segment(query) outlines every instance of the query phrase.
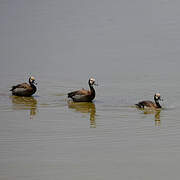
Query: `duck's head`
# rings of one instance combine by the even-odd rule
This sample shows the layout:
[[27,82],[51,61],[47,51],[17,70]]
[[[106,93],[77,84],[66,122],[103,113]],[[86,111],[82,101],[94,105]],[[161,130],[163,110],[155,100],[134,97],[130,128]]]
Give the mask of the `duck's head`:
[[160,93],[156,93],[154,96],[154,100],[157,101],[161,100],[162,101],[164,100],[162,99]]
[[90,78],[88,83],[90,84],[88,85],[96,85],[97,86],[96,82],[95,84],[95,79],[94,78]]
[[29,79],[29,83],[31,84],[35,84],[35,79],[32,75]]

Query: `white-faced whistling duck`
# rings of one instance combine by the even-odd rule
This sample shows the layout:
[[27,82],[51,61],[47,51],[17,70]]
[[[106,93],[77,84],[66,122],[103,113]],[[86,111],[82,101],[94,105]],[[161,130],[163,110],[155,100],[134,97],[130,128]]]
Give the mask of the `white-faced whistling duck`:
[[36,91],[37,90],[35,84],[35,78],[31,76],[29,79],[29,84],[25,83],[19,84],[15,86],[12,86],[12,89],[9,91],[12,91],[12,95],[19,96],[24,96],[28,97],[33,95]]
[[151,101],[142,101],[137,104],[134,104],[139,108],[155,108],[153,109],[161,108],[161,106],[159,102],[161,100],[162,101],[160,94],[161,93],[157,93],[154,95],[154,99],[155,103]]
[[68,98],[70,98],[75,102],[92,102],[92,101],[95,97],[95,90],[93,86],[94,85],[98,85],[95,83],[95,79],[91,78],[90,78],[88,82],[90,89],[91,90],[80,89],[82,90],[75,91],[68,93]]

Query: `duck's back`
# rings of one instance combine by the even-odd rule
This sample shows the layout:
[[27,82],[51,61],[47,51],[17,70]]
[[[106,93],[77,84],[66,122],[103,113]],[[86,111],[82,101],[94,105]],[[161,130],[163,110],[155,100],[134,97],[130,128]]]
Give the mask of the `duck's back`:
[[155,108],[156,106],[156,104],[154,102],[150,101],[142,101],[137,104],[135,105],[138,106],[140,108],[150,107],[151,108]]
[[12,86],[12,89],[9,91],[12,91],[12,94],[18,96],[30,96],[35,93],[36,89],[33,89],[30,85],[26,83],[21,83],[23,84],[19,84],[15,86]]
[[71,98],[72,98],[73,101],[78,102],[85,102],[92,101],[91,94],[91,92],[87,90],[83,89],[77,91],[75,91],[68,93],[68,97]]

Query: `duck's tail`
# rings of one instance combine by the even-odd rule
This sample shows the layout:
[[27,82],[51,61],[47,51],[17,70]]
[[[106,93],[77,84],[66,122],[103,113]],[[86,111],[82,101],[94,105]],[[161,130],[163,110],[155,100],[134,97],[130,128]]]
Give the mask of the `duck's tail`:
[[16,87],[17,86],[12,86],[10,90],[8,91],[13,91]]
[[142,108],[143,106],[142,105],[138,103],[139,104],[135,104],[138,108]]

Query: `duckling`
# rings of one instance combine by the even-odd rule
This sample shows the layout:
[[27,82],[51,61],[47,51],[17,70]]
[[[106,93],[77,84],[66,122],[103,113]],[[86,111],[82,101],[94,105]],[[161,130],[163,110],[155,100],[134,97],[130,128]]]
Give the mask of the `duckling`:
[[154,95],[154,99],[155,103],[151,101],[142,101],[137,104],[134,104],[139,108],[148,108],[146,107],[150,108],[154,108],[154,109],[158,108],[162,108],[159,102],[161,100],[162,101],[160,94],[161,93],[157,93]]
[[91,102],[95,97],[95,90],[93,86],[94,85],[98,85],[95,83],[95,79],[91,78],[90,78],[88,82],[90,89],[91,90],[87,90],[83,89],[79,90],[68,93],[68,98],[70,98],[75,102]]
[[35,93],[37,89],[35,85],[36,83],[35,84],[35,79],[32,75],[29,79],[29,84],[25,83],[19,84],[15,86],[12,86],[12,89],[9,91],[12,91],[12,95],[19,96],[27,96],[25,97],[31,96]]

